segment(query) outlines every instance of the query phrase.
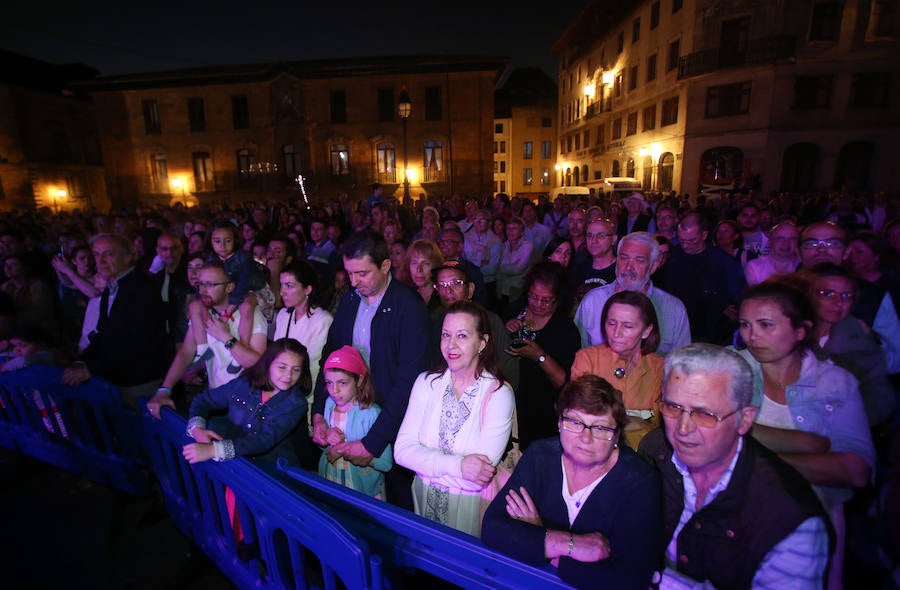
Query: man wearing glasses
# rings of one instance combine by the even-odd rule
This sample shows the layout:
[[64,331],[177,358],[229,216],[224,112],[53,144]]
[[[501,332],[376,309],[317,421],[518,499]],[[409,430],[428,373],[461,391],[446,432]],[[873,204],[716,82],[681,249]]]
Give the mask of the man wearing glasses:
[[[858,277],[859,296],[854,303],[851,314],[866,323],[879,337],[886,355],[889,375],[900,372],[900,321],[897,314],[896,306],[887,290],[876,284]],[[840,266],[843,262],[848,243],[846,230],[839,225],[832,222],[825,221],[810,224],[800,232],[799,242],[800,268],[809,269],[819,263],[826,262]]]
[[657,267],[659,256],[659,245],[654,237],[646,232],[633,232],[620,240],[615,268],[616,278],[614,282],[590,290],[578,306],[575,315],[574,321],[581,335],[582,347],[605,343],[605,333],[601,324],[602,312],[607,300],[615,293],[623,290],[641,292],[648,296],[653,304],[660,324],[660,334],[661,340],[657,353],[662,355],[691,342],[691,329],[684,304],[676,297],[653,285],[649,277]]
[[641,442],[640,451],[648,456],[660,470],[663,481],[664,505],[664,537],[668,542],[660,588],[671,589],[706,587],[727,588],[822,588],[829,552],[829,536],[824,509],[804,477],[748,434],[758,409],[750,404],[753,392],[753,378],[750,366],[734,352],[714,345],[699,343],[680,348],[666,357],[662,395],[659,406],[665,427],[649,433]]
[[[206,262],[200,270],[197,287],[201,303],[207,311],[206,326],[209,347],[213,357],[206,361],[206,366],[210,388],[218,387],[236,378],[242,369],[252,366],[260,357],[267,347],[267,325],[260,308],[256,308],[249,342],[240,341],[238,333],[240,314],[237,306],[229,303],[229,297],[235,286],[219,261]],[[161,385],[147,406],[152,416],[158,417],[162,406],[175,407],[172,398],[172,389],[184,375],[194,358],[197,347],[192,331],[188,329],[181,347],[173,360]]]

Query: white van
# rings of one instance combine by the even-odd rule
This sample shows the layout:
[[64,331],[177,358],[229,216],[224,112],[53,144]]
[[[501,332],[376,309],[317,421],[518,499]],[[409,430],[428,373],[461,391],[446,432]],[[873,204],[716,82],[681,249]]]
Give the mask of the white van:
[[559,195],[576,196],[589,196],[590,192],[589,188],[584,186],[565,186],[563,187],[558,187],[551,190],[550,195],[550,200],[551,202],[556,199]]
[[589,183],[592,188],[596,188],[598,193],[625,193],[629,194],[642,191],[641,181],[632,177],[608,177],[598,181]]

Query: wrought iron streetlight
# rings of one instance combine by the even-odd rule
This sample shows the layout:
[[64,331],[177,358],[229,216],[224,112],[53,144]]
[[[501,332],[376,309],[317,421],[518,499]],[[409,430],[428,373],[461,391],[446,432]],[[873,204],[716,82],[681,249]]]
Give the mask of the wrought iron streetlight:
[[411,113],[411,102],[405,86],[403,86],[398,101],[398,112],[402,122],[403,143],[404,165],[404,176],[403,180],[404,192],[404,203],[408,202],[410,198],[408,167],[407,125],[409,117]]

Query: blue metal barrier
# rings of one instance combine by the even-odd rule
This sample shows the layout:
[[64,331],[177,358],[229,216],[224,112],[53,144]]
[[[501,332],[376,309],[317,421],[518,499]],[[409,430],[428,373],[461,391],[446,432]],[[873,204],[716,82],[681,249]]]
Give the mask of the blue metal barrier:
[[117,388],[97,377],[75,388],[61,383],[62,368],[36,365],[25,369],[0,374],[0,445],[130,494],[143,495],[149,494],[153,483],[141,454],[137,414],[122,405]]
[[501,589],[519,590],[527,588],[570,588],[552,570],[529,566],[488,548],[478,539],[329,481],[315,474],[280,463],[279,468],[296,482],[297,490],[333,515],[351,531],[366,540],[381,558],[383,569],[387,578],[385,585],[405,586],[403,579],[410,568],[430,574],[464,588]]
[[[241,588],[337,588],[340,584],[349,589],[379,589],[382,578],[379,558],[371,554],[366,543],[353,535],[320,508],[286,487],[274,477],[242,458],[219,463],[207,461],[190,466],[181,455],[183,445],[192,441],[185,435],[186,421],[172,410],[164,410],[160,421],[145,415],[142,424],[145,443],[152,468],[159,479],[168,510],[181,530],[195,541],[229,579]],[[233,491],[243,534],[243,544],[256,550],[252,557],[241,559],[225,500],[226,489]]]

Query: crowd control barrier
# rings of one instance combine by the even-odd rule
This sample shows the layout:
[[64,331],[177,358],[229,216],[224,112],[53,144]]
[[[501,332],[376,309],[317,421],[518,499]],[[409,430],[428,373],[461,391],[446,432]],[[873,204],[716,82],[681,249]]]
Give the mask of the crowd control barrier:
[[152,488],[152,478],[142,457],[138,430],[139,416],[122,405],[117,388],[100,379],[94,378],[79,386],[72,387],[61,384],[62,368],[36,365],[20,370],[0,373],[0,445],[130,494],[147,495]]
[[[142,422],[145,444],[152,470],[158,477],[166,505],[176,525],[199,546],[231,581],[241,588],[317,588],[380,589],[382,577],[379,557],[371,553],[366,543],[352,534],[324,511],[248,461],[241,458],[219,463],[210,461],[189,465],[182,457],[182,445],[193,441],[185,435],[186,421],[173,411],[164,408],[161,421],[145,415]],[[236,534],[235,519],[225,496],[232,492],[241,534]]]
[[278,467],[295,481],[296,489],[336,518],[351,531],[366,540],[382,561],[382,568],[386,576],[385,586],[409,586],[403,582],[411,570],[424,572],[464,588],[478,588],[486,590],[539,588],[543,589],[570,588],[552,571],[527,565],[487,548],[479,539],[329,481],[317,475],[281,462]]

